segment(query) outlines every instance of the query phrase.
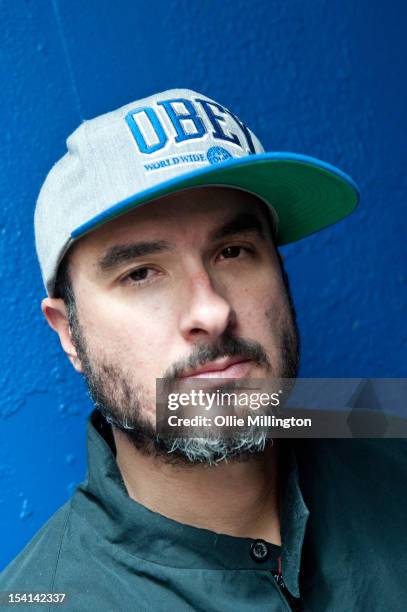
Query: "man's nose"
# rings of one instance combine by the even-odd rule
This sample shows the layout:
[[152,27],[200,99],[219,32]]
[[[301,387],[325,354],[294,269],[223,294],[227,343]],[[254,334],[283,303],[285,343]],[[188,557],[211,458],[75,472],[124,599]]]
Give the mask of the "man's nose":
[[229,301],[224,292],[221,291],[220,287],[216,287],[206,270],[200,270],[199,272],[190,276],[187,283],[186,292],[188,297],[180,307],[181,312],[180,319],[180,332],[187,341],[207,340],[206,341],[216,341],[225,331],[234,326],[235,322],[235,314]]

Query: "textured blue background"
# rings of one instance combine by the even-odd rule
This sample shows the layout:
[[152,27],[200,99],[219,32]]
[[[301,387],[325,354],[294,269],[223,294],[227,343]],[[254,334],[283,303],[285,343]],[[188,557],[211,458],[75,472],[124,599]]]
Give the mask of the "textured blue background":
[[42,318],[40,301],[44,294],[35,255],[32,222],[35,198],[48,169],[64,153],[64,139],[81,121],[151,93],[173,87],[192,87],[230,107],[259,135],[267,149],[295,151],[320,157],[350,173],[361,186],[362,203],[351,218],[321,233],[284,248],[301,330],[304,376],[359,377],[406,377],[406,178],[405,160],[406,119],[406,6],[405,2],[295,0],[152,1],[112,0],[15,0],[2,3],[0,130],[1,263],[0,376],[0,511],[1,529],[0,568],[13,558],[47,518],[64,502],[85,474],[85,421],[91,407],[81,378],[75,374],[60,348],[59,343]]

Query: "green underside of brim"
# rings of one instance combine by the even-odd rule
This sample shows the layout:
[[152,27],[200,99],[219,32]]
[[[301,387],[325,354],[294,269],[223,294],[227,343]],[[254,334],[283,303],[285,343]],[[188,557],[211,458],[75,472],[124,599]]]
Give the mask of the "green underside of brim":
[[355,187],[338,174],[317,165],[296,160],[266,159],[236,166],[224,164],[220,167],[179,180],[162,188],[151,190],[145,195],[128,202],[118,210],[116,206],[111,216],[106,214],[101,224],[147,202],[184,189],[202,186],[219,185],[239,188],[259,196],[274,209],[278,217],[277,245],[282,245],[296,241],[339,221],[351,213],[356,208],[358,201],[358,193]]

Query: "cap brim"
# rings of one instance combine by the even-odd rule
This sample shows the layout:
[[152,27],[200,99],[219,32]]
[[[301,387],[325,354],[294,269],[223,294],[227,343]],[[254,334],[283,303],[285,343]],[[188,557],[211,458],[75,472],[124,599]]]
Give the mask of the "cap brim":
[[144,191],[113,205],[77,228],[71,234],[71,238],[75,240],[101,225],[143,204],[181,190],[201,186],[226,186],[241,189],[257,195],[270,205],[277,215],[278,219],[277,244],[282,245],[301,239],[338,221],[350,214],[357,206],[359,199],[359,191],[353,180],[343,172],[331,165],[312,157],[291,153],[275,152],[236,158],[191,172],[162,183],[158,186]]

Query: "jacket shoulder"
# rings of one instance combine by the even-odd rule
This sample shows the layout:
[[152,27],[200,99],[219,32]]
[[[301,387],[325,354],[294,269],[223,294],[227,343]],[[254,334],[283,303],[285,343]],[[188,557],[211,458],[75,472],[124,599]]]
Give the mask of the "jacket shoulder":
[[33,590],[33,591],[44,590],[50,593],[57,565],[64,535],[71,513],[71,499],[51,516],[14,560],[5,568],[0,577],[0,591]]

